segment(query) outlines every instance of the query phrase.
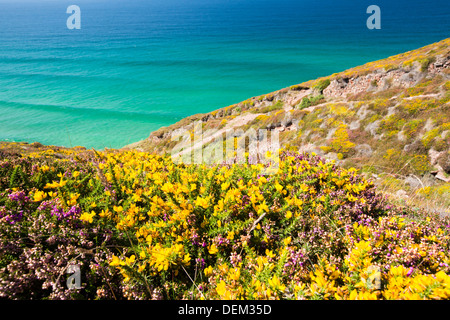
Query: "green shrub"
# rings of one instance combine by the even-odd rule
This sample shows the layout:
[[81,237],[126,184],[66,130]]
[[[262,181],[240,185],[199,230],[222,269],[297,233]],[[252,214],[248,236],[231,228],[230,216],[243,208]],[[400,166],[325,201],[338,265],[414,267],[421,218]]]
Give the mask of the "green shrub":
[[318,104],[323,101],[324,101],[324,96],[321,94],[317,96],[310,96],[303,98],[299,105],[296,107],[301,110]]
[[283,101],[279,100],[276,101],[276,102],[268,106],[261,108],[252,110],[251,112],[254,113],[268,113],[273,111],[282,109],[284,105]]
[[428,70],[429,65],[435,61],[435,57],[431,57],[429,58],[419,59],[418,62],[419,62],[421,67],[421,71],[424,72]]
[[409,165],[413,173],[420,176],[423,175],[431,170],[431,166],[426,155],[416,155],[410,160]]
[[318,81],[318,82],[313,88],[318,90],[322,93],[330,84],[330,79],[325,79]]

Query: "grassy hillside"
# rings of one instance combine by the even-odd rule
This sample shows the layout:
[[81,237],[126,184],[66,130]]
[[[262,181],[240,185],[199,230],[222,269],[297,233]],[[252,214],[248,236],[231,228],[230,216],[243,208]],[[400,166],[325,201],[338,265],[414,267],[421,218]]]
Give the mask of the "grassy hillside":
[[[421,49],[268,94],[207,114],[194,116],[154,133],[146,140],[120,150],[89,151],[82,147],[65,148],[38,144],[0,142],[0,299],[346,299],[450,299],[450,236],[448,164],[449,149],[450,39]],[[194,120],[203,120],[204,142],[193,146],[203,149],[206,144],[223,143],[212,140],[230,129],[265,129],[279,133],[283,147],[276,163],[252,163],[248,156],[243,163],[191,164],[174,162],[170,154],[176,142],[171,140],[171,133],[183,128],[194,134]],[[69,289],[66,282],[72,265],[80,267],[81,287]],[[246,138],[244,133],[233,141]]]
[[[283,151],[276,175],[260,176],[262,165],[239,164],[210,166],[200,165],[175,165],[170,158],[142,152],[113,150],[101,152],[24,144],[1,143],[0,169],[0,297],[11,299],[314,299],[450,299],[450,236],[450,221],[435,215],[393,206],[384,199],[371,182],[356,173],[354,169],[343,169],[316,156]],[[66,272],[69,265],[80,265],[82,280],[81,289],[67,289]]]
[[291,150],[313,152],[329,159],[335,159],[339,165],[358,168],[369,177],[375,178],[378,185],[389,194],[404,201],[446,214],[450,207],[450,110],[450,38],[440,42],[409,52],[371,63],[326,77],[296,85],[268,94],[252,98],[240,103],[210,113],[195,115],[152,133],[148,139],[128,147],[144,151],[156,151],[162,154],[171,152],[178,142],[171,139],[171,134],[180,129],[185,129],[193,133],[195,121],[203,121],[204,143],[200,147],[215,143],[213,138],[221,134],[224,138],[227,131],[234,130],[265,129],[279,132],[281,145]]

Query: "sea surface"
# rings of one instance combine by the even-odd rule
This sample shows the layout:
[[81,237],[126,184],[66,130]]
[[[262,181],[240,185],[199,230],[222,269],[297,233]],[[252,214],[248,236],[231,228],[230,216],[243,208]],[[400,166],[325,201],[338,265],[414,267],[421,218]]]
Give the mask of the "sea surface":
[[[118,148],[145,138],[153,131],[176,122],[192,114],[208,112],[266,93],[420,47],[450,37],[450,1],[384,0],[151,0],[46,0],[0,0],[0,140],[35,142],[66,146],[84,146],[88,148]],[[381,29],[368,30],[366,23],[368,18],[367,7],[374,4],[381,8]],[[65,11],[73,3],[81,8],[81,29],[68,30],[66,22],[70,15]]]

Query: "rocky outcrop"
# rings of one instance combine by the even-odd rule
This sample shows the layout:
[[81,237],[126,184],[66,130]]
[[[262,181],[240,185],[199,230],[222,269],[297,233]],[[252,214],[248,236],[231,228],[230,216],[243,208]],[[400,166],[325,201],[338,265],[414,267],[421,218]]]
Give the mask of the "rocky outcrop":
[[171,151],[175,144],[171,139],[173,135],[180,131],[194,132],[194,123],[202,121],[203,139],[195,146],[202,148],[230,130],[262,129],[277,132],[282,146],[294,147],[301,152],[314,152],[327,158],[361,168],[372,166],[371,170],[382,171],[400,175],[408,186],[423,187],[423,181],[430,185],[434,182],[449,182],[450,172],[449,146],[450,116],[450,38],[440,42],[409,52],[354,68],[346,71],[263,95],[205,114],[193,115],[171,126],[159,129],[142,141],[126,147],[135,149],[163,153]]

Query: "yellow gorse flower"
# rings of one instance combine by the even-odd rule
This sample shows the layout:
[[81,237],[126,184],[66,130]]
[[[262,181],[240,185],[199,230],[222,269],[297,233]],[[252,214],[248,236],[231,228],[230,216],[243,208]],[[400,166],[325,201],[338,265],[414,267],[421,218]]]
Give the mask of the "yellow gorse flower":
[[275,275],[271,278],[273,279],[269,279],[268,282],[272,289],[274,290],[278,290],[283,291],[285,290],[286,286],[282,284],[281,283],[280,279]]
[[209,251],[208,249],[209,253],[214,255],[215,254],[219,251],[215,244],[212,244],[209,249]]
[[81,214],[80,219],[80,220],[90,223],[94,222],[93,221],[93,217],[97,214],[93,211],[90,212],[92,213],[89,213],[85,212]]
[[212,274],[213,270],[213,268],[214,267],[210,266],[209,267],[204,269],[204,274],[207,278],[208,277]]
[[[408,230],[408,221],[398,217],[384,217],[372,221],[367,225],[337,219],[339,207],[364,205],[364,191],[371,187],[369,183],[356,179],[352,170],[338,170],[329,163],[321,162],[314,163],[288,156],[280,162],[280,169],[271,177],[259,175],[262,165],[193,166],[187,165],[175,166],[169,157],[134,152],[105,152],[101,169],[112,189],[87,201],[77,201],[83,210],[90,211],[89,205],[95,201],[100,223],[110,223],[130,235],[135,250],[133,258],[127,253],[120,257],[113,256],[109,264],[119,269],[125,281],[138,280],[127,268],[132,268],[148,278],[162,279],[177,278],[177,273],[197,275],[199,290],[195,289],[189,298],[198,297],[229,299],[275,299],[289,297],[304,299],[407,299],[411,298],[448,299],[448,276],[444,265],[450,262],[446,253],[441,256],[430,252],[431,245],[438,248],[446,228],[431,234],[424,224]],[[328,254],[336,246],[344,246],[348,253],[339,264],[324,259],[313,265],[310,260],[311,254],[297,237],[299,225],[295,223],[303,219],[310,221],[332,221],[332,228],[324,233],[323,238],[328,247],[314,249]],[[422,271],[398,266],[393,262],[389,268],[384,266],[376,271],[373,266],[383,260],[386,246],[389,242],[393,261],[414,257],[435,274],[424,275]],[[72,189],[74,181],[69,181],[69,187],[58,191],[59,196],[71,202],[71,193],[82,192]],[[93,212],[81,214],[80,220],[92,223],[97,215]],[[411,232],[412,244],[399,240],[405,231]],[[374,287],[375,278],[382,282],[381,290]],[[279,225],[295,231],[281,233]],[[263,213],[267,214],[252,228],[253,224]],[[312,175],[315,181],[301,178]],[[264,251],[257,247],[260,243],[264,245]],[[205,262],[208,266],[200,272]],[[53,182],[56,188],[60,182]],[[337,190],[340,196],[334,196]]]
[[47,197],[47,194],[45,192],[41,191],[36,191],[33,196],[33,201],[35,202],[39,202],[43,200]]

